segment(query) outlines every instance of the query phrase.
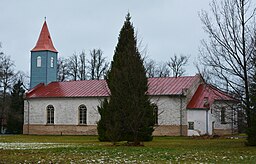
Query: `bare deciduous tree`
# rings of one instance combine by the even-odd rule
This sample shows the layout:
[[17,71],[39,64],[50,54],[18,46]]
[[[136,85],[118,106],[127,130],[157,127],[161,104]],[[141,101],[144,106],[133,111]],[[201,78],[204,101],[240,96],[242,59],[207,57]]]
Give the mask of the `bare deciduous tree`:
[[75,80],[74,81],[78,80],[79,70],[79,54],[78,56],[75,52],[71,57],[68,58],[68,66],[69,74],[71,78],[71,80]]
[[106,57],[103,57],[103,53],[102,50],[98,49],[92,49],[94,50],[90,51],[90,58],[91,59],[87,60],[88,68],[88,73],[89,79],[93,79],[91,80],[98,79],[96,80],[104,78],[104,76],[105,76],[109,66],[109,64],[106,60]]
[[82,52],[79,56],[79,79],[82,80],[86,80],[86,55],[84,51],[82,51]]
[[11,88],[12,82],[14,75],[14,65],[13,61],[11,61],[10,57],[5,55],[3,52],[0,57],[0,75],[1,73],[0,82],[0,88],[2,93],[1,96],[1,113],[0,117],[1,127],[1,133],[4,133],[4,127],[5,122],[7,119],[7,106],[8,108],[7,99],[7,95],[10,88]]
[[185,71],[184,67],[187,63],[188,61],[188,57],[184,55],[180,55],[179,58],[175,53],[174,57],[172,57],[171,56],[170,61],[167,62],[167,64],[172,71],[173,75],[173,77],[179,77],[183,75],[184,75]]
[[200,17],[204,27],[205,32],[210,36],[208,41],[202,40],[202,47],[200,51],[202,64],[210,68],[211,77],[212,76],[219,80],[219,84],[224,84],[223,87],[228,88],[238,96],[244,105],[247,115],[247,120],[248,128],[251,128],[250,121],[251,123],[250,115],[251,109],[250,105],[249,86],[249,75],[252,69],[253,46],[255,41],[252,39],[255,29],[255,17],[256,9],[251,6],[252,4],[251,0],[222,0],[220,4],[215,0],[213,0],[211,4],[211,9],[212,19],[206,11],[201,11]]
[[65,60],[62,56],[62,58],[59,58],[57,65],[57,80],[60,81],[64,81],[68,80],[69,73],[68,68],[68,62],[66,58]]
[[157,65],[155,61],[151,59],[147,60],[144,60],[144,66],[146,70],[146,76],[149,78],[155,77],[156,75],[156,65]]
[[13,85],[14,85],[20,81],[22,84],[22,88],[23,86],[24,90],[29,90],[29,83],[30,85],[29,79],[29,75],[26,73],[22,71],[17,71],[19,72],[16,72],[13,78],[13,83],[12,81]]
[[166,62],[160,62],[157,64],[156,73],[156,77],[169,77],[170,75],[170,71]]

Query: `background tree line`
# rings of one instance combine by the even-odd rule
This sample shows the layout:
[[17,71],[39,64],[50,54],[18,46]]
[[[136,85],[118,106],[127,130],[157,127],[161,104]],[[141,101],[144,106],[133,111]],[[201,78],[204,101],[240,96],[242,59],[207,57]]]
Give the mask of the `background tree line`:
[[67,58],[59,58],[58,63],[57,69],[58,77],[58,81],[64,81],[75,80],[73,81],[80,80],[96,80],[103,79],[109,67],[109,63],[106,58],[106,57],[103,56],[103,51],[100,49],[95,49],[91,50],[88,58],[84,51],[83,51],[79,54],[75,53],[71,56]]
[[15,72],[17,71],[14,70],[15,66],[14,63],[9,56],[4,53],[1,48],[1,43],[0,46],[0,129],[0,133],[20,133],[22,132],[23,122],[23,98],[25,91],[25,87],[24,82],[26,81],[27,77],[25,74],[20,71]]
[[[71,56],[67,58],[59,58],[58,63],[58,81],[83,80],[94,80],[105,79],[106,73],[108,72],[110,64],[106,57],[103,56],[103,51],[100,49],[94,49],[89,52],[89,58],[83,50],[80,54],[75,53]],[[186,73],[185,67],[188,61],[189,57],[184,55],[176,55],[176,54],[172,57],[170,57],[170,60],[166,62],[158,62],[154,60],[147,57],[143,57],[143,64],[146,70],[146,76],[150,78],[153,77],[177,77],[182,76]]]

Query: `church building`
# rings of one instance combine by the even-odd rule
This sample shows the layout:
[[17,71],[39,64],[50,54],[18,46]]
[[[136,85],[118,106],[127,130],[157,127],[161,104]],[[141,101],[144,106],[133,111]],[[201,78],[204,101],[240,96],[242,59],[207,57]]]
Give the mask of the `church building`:
[[[109,97],[110,92],[105,80],[91,80],[75,81],[57,82],[57,66],[58,52],[55,48],[48,29],[46,21],[45,21],[35,47],[31,51],[31,64],[30,89],[26,94],[24,105],[24,119],[23,134],[51,135],[97,135],[97,123],[100,118],[97,108],[105,98]],[[188,136],[209,135],[216,134],[220,135],[233,133],[236,129],[236,114],[235,110],[237,101],[226,93],[210,85],[205,83],[199,75],[194,76],[153,78],[148,78],[148,84],[149,88],[148,92],[151,102],[157,106],[154,112],[156,113],[155,124],[153,135],[158,136]]]

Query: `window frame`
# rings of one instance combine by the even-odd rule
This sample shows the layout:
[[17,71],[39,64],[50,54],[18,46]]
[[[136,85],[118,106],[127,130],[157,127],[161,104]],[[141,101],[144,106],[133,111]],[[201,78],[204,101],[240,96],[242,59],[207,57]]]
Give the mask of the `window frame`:
[[87,109],[86,105],[82,104],[78,107],[79,116],[79,120],[77,121],[79,121],[79,125],[87,125]]
[[54,115],[55,111],[54,113],[55,110],[53,105],[48,105],[46,109],[47,114],[47,118],[46,122],[49,126],[50,125],[54,124],[54,119],[55,121]]
[[225,108],[221,108],[220,114],[220,118],[221,124],[227,124],[226,119],[226,109]]
[[50,60],[50,67],[53,68],[54,68],[54,57],[51,57]]
[[41,56],[37,56],[36,61],[36,66],[38,67],[42,67],[42,57]]
[[154,103],[152,103],[153,109],[154,121],[154,125],[159,125],[158,118],[158,106]]
[[189,121],[188,124],[188,130],[194,130],[194,122],[193,121]]

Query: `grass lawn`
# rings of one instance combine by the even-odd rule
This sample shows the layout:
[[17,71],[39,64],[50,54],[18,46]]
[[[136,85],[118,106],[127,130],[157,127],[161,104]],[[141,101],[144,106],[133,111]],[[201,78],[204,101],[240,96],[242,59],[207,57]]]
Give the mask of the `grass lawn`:
[[146,142],[144,146],[139,147],[119,146],[112,146],[111,143],[105,142],[103,143],[98,141],[96,136],[44,136],[22,135],[9,135],[11,136],[2,135],[0,138],[0,163],[171,163],[249,163],[256,163],[256,147],[247,147],[244,145],[245,139],[199,139],[184,137],[155,137],[152,142]]

